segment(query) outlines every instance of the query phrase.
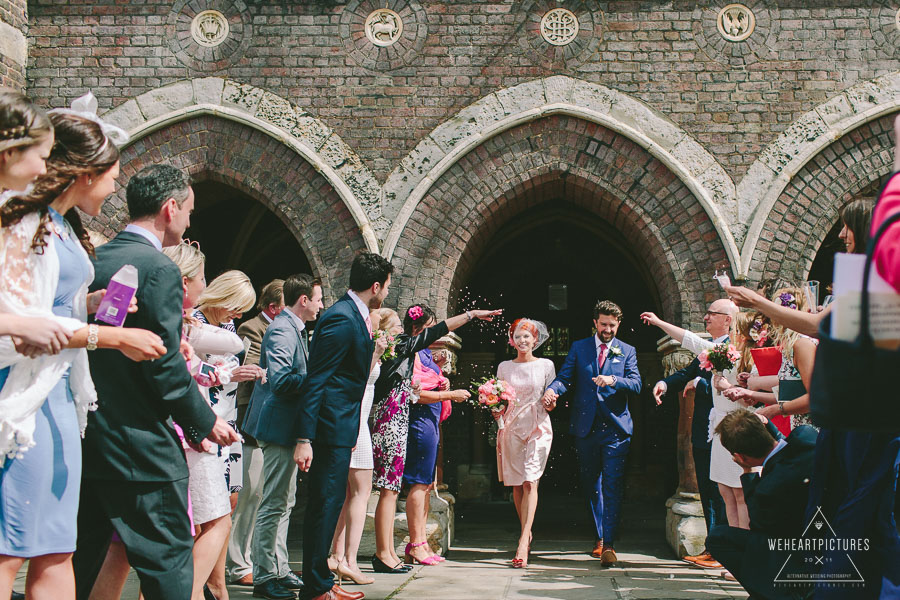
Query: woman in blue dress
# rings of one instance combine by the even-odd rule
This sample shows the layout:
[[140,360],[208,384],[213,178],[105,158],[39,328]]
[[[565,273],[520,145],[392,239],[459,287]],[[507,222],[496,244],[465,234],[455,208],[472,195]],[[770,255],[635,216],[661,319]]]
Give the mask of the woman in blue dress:
[[0,348],[0,533],[0,598],[9,596],[15,574],[26,559],[30,559],[26,587],[28,598],[70,599],[75,596],[72,554],[75,548],[77,515],[81,473],[81,439],[88,411],[96,408],[96,398],[84,348],[116,348],[135,360],[158,358],[166,353],[160,337],[149,331],[84,324],[87,314],[98,305],[103,293],[86,294],[94,272],[87,253],[94,249],[74,207],[92,216],[99,215],[104,200],[114,191],[120,153],[97,121],[67,109],[49,113],[57,137],[47,162],[47,174],[38,180],[29,195],[13,199],[0,209],[3,231],[0,246],[0,310],[51,317],[65,325],[72,335],[67,348],[58,354],[29,359],[14,355],[6,344]]

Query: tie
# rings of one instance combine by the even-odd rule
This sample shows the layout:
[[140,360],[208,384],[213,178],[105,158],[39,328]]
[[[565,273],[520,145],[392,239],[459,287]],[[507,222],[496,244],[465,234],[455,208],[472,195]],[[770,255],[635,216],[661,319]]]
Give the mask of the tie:
[[371,321],[370,316],[367,315],[365,318],[365,321],[370,338],[372,337],[372,325]]
[[602,368],[605,362],[606,356],[607,346],[605,343],[601,343],[600,347],[600,351],[598,357],[598,370],[602,370]]
[[301,342],[301,346],[305,354],[308,355],[309,351],[308,350],[308,332],[305,328],[301,331],[300,338]]

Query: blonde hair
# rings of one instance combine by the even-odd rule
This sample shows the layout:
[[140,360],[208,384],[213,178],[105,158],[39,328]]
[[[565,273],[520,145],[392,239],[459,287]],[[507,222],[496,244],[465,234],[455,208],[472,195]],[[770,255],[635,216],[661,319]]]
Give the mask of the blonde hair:
[[45,112],[39,108],[27,97],[21,93],[10,88],[0,87],[0,152],[19,147],[30,146],[40,143],[53,133],[53,126]]
[[177,244],[164,248],[163,253],[175,263],[180,270],[182,277],[193,279],[203,272],[205,264],[205,256],[199,248],[183,240]]
[[738,364],[737,373],[750,372],[753,366],[753,362],[752,355],[750,351],[754,345],[750,337],[750,330],[756,317],[756,313],[750,312],[739,312],[734,317],[732,325],[732,336],[733,343],[742,356]]
[[[789,304],[796,304],[796,310],[802,311],[806,311],[808,306],[804,290],[796,286],[782,287],[775,291],[772,296],[772,301],[783,306],[795,308]],[[801,336],[801,334],[793,330],[780,325],[774,324],[774,344],[782,346],[782,354],[786,360],[793,361],[793,348],[795,343]],[[794,297],[789,299],[787,295]]]
[[385,330],[390,322],[392,318],[396,318],[398,322],[402,323],[397,312],[389,308],[381,308],[377,310],[378,321],[376,326],[373,321],[373,328],[381,330]]
[[213,308],[244,313],[250,310],[256,304],[256,295],[249,277],[240,270],[231,270],[223,273],[210,282],[205,291],[199,296],[197,308],[201,310],[208,308]]

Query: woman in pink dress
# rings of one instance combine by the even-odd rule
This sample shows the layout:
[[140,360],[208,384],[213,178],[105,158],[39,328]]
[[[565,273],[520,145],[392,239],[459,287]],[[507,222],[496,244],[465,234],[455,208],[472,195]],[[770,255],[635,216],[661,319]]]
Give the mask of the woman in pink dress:
[[516,348],[518,355],[516,359],[502,362],[498,367],[497,378],[508,382],[516,392],[516,399],[501,416],[497,416],[499,428],[497,443],[498,475],[504,485],[513,487],[513,496],[522,529],[512,566],[518,568],[526,567],[532,536],[531,530],[538,500],[538,484],[546,466],[553,438],[553,432],[549,413],[556,405],[545,406],[541,401],[543,392],[555,377],[554,364],[550,360],[533,356],[533,351],[549,338],[546,326],[541,322],[529,319],[518,319],[511,326],[509,332],[510,344]]

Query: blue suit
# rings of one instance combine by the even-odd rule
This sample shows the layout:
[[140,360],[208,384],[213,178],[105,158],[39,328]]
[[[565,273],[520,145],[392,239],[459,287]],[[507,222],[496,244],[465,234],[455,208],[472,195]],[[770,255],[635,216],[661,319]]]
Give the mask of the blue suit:
[[[633,426],[628,406],[628,397],[641,391],[641,380],[637,365],[636,352],[633,347],[614,338],[609,343],[603,367],[599,369],[596,336],[575,341],[555,380],[548,387],[561,396],[574,387],[570,428],[570,432],[575,438],[581,484],[594,522],[596,538],[611,548],[614,544],[624,487],[624,472]],[[613,375],[618,379],[613,386],[598,387],[591,379],[599,375]]]
[[245,432],[259,441],[293,447],[296,439],[294,425],[300,410],[300,390],[307,373],[308,350],[293,317],[285,312],[275,317],[262,339],[259,366],[267,371],[265,383],[257,382],[253,390],[243,426]]

